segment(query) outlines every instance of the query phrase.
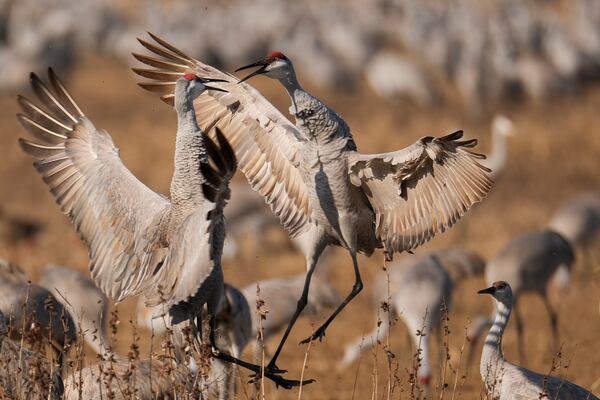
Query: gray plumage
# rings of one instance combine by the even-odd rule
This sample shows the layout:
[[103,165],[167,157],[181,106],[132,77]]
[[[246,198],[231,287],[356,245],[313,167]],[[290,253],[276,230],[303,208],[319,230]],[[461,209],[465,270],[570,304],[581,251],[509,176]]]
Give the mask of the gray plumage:
[[[178,124],[174,174],[171,185],[171,201],[154,193],[134,177],[122,163],[110,135],[105,131],[96,129],[74,101],[53,71],[49,70],[51,90],[35,75],[31,76],[32,85],[46,111],[21,96],[18,101],[24,113],[18,115],[19,121],[41,142],[19,141],[23,150],[38,159],[34,165],[50,188],[63,212],[68,215],[90,250],[90,267],[92,278],[104,293],[118,301],[135,294],[144,294],[149,305],[164,304],[174,324],[195,317],[206,303],[210,315],[214,315],[222,290],[222,274],[220,258],[224,234],[222,211],[228,195],[227,184],[235,168],[233,154],[221,155],[218,149],[226,147],[223,137],[218,135],[219,147],[200,130],[196,122],[192,101],[206,89],[202,79],[193,75],[177,80],[175,106],[178,117]],[[219,170],[214,172],[208,163],[210,157]]]
[[107,330],[108,307],[109,307],[108,299],[89,277],[80,272],[73,269],[52,264],[47,264],[40,279],[38,284],[53,293],[56,298],[72,314],[77,330],[77,334],[81,333],[85,341],[100,355],[110,354],[110,348]]
[[[225,284],[225,294],[220,303],[216,318],[216,334],[217,340],[216,344],[218,348],[225,349],[234,357],[239,358],[251,337],[252,327],[251,313],[249,305],[244,295],[241,291],[229,284]],[[223,400],[234,398],[236,391],[236,386],[237,370],[232,364],[224,362],[220,360],[213,360],[209,377],[209,391],[216,392],[219,400]]]
[[[225,233],[223,211],[229,195],[228,183],[235,171],[237,162],[234,151],[221,131],[216,126],[214,142],[198,125],[193,101],[208,89],[223,90],[203,84],[220,80],[200,77],[193,73],[171,75],[176,81],[169,101],[174,104],[178,119],[174,173],[171,183],[171,200],[167,199],[152,191],[133,176],[120,160],[117,149],[107,131],[97,130],[81,110],[53,71],[49,69],[50,90],[35,74],[31,74],[32,86],[45,110],[22,97],[17,97],[24,114],[17,115],[21,124],[42,143],[19,139],[22,150],[37,159],[34,165],[52,191],[63,212],[68,215],[90,251],[90,268],[92,277],[103,292],[117,301],[139,294],[145,296],[147,306],[160,306],[170,317],[170,323],[181,329],[180,322],[191,323],[196,334],[205,305],[211,328],[209,342],[214,345],[216,311],[224,290],[221,257]],[[213,346],[211,356],[227,362],[233,362],[258,373],[260,367],[237,359]],[[288,380],[269,372],[265,376],[288,388],[302,383]],[[153,72],[137,70],[141,74],[153,77]]]
[[548,282],[558,268],[562,267],[570,269],[575,259],[572,247],[561,235],[549,229],[528,233],[517,236],[511,240],[507,244],[487,265],[485,274],[486,280],[490,284],[497,281],[507,281],[511,286],[515,301],[515,311],[516,323],[519,340],[519,355],[523,357],[522,333],[523,327],[521,318],[517,308],[519,296],[524,292],[534,292],[541,295],[550,318],[555,346],[557,345],[558,339],[557,315],[551,305],[547,295]]
[[355,361],[360,356],[361,352],[371,347],[387,335],[390,323],[390,317],[399,317],[405,323],[416,348],[421,349],[420,356],[420,364],[417,371],[417,375],[421,384],[428,385],[431,378],[431,370],[429,356],[429,342],[433,331],[440,328],[443,306],[450,307],[453,284],[450,276],[443,267],[439,259],[435,253],[428,253],[423,255],[407,256],[398,261],[388,265],[387,274],[383,271],[378,274],[373,285],[373,304],[378,308],[385,304],[389,306],[389,312],[384,311],[378,312],[378,321],[373,331],[365,335],[346,347],[344,356],[341,365],[346,366]]
[[221,86],[229,93],[210,93],[196,101],[196,114],[201,127],[219,117],[217,124],[235,149],[240,168],[254,189],[262,194],[291,236],[308,237],[303,249],[307,264],[306,283],[296,311],[267,369],[276,369],[275,362],[294,322],[306,304],[311,275],[324,248],[330,245],[338,245],[347,249],[352,257],[355,279],[352,291],[326,322],[305,341],[322,337],[328,325],[362,288],[356,255],[359,251],[369,255],[378,247],[384,247],[389,259],[396,252],[413,249],[454,224],[472,205],[485,197],[491,187],[487,169],[478,164],[479,156],[469,151],[477,142],[473,140],[461,141],[462,131],[441,138],[425,137],[406,149],[390,153],[367,155],[358,153],[350,129],[340,116],[302,88],[298,82],[291,61],[280,53],[270,53],[267,58],[252,65],[260,68],[252,74],[263,73],[280,81],[285,87],[292,100],[291,113],[297,118],[294,126],[251,86],[239,83],[233,77],[190,57],[158,37],[150,35],[157,45],[140,39],[140,43],[159,58],[134,54],[139,61],[156,68],[151,73],[135,69],[140,75],[156,79],[157,83],[144,85],[148,89],[164,93],[163,99],[170,101],[176,75],[188,69],[228,81]]
[[451,277],[454,285],[467,278],[481,276],[484,274],[486,263],[484,259],[477,253],[473,251],[461,248],[449,248],[432,252],[439,260],[443,268]]
[[567,202],[553,214],[549,223],[548,227],[559,233],[575,246],[587,246],[594,242],[600,231],[600,196],[595,193],[585,193]]
[[[22,332],[29,333],[35,331],[31,328],[35,325],[39,326],[42,339],[47,340],[60,358],[77,339],[77,332],[72,318],[67,309],[46,289],[38,285],[29,282],[20,267],[0,258],[0,310],[10,322],[11,328],[11,338],[20,340]],[[38,340],[32,336],[31,340]]]
[[54,366],[40,354],[27,349],[12,341],[8,336],[7,320],[0,310],[0,397],[11,399],[46,400],[57,400],[62,399],[63,385],[58,368]]
[[496,301],[496,314],[494,322],[488,334],[483,348],[480,365],[480,373],[489,396],[494,399],[501,400],[527,399],[586,400],[598,400],[598,398],[585,389],[573,383],[561,378],[540,374],[511,363],[505,359],[502,350],[502,339],[505,328],[508,323],[514,302],[514,297],[509,284],[503,281],[497,281],[490,287],[478,292],[491,294]]

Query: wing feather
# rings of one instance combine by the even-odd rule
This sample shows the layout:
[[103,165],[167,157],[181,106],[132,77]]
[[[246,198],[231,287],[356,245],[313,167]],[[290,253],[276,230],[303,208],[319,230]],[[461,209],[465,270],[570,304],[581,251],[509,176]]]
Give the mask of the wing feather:
[[218,120],[217,125],[235,151],[239,167],[248,180],[252,188],[265,197],[266,201],[287,230],[294,236],[307,229],[312,220],[308,190],[298,169],[301,135],[295,126],[276,109],[257,91],[245,83],[238,84],[236,78],[188,56],[180,50],[154,35],[149,34],[156,44],[140,39],[140,43],[152,53],[154,57],[134,53],[135,58],[145,64],[156,69],[157,76],[152,77],[148,69],[133,71],[154,81],[139,84],[145,89],[163,94],[163,100],[170,100],[168,96],[170,82],[166,80],[166,73],[180,74],[189,69],[195,70],[199,76],[227,80],[217,85],[229,93],[208,91],[195,100],[196,114],[199,125],[207,131],[206,126],[214,120]]
[[478,163],[480,155],[464,149],[473,147],[477,143],[473,140],[460,141],[462,130],[440,138],[425,137],[406,149],[395,152],[371,155],[352,154],[349,159],[349,171],[351,182],[356,185],[362,187],[376,213],[376,231],[379,239],[383,242],[388,259],[395,252],[411,250],[429,240],[436,234],[444,231],[458,221],[471,206],[485,197],[491,188],[492,182],[489,176],[489,170]]
[[148,254],[152,254],[160,243],[161,223],[169,208],[169,202],[149,189],[133,176],[120,160],[117,149],[108,133],[97,129],[83,113],[53,71],[49,69],[50,89],[35,75],[31,76],[32,85],[43,108],[20,96],[18,100],[23,112],[19,117],[24,127],[43,143],[19,139],[22,150],[37,159],[34,165],[53,194],[62,211],[69,216],[73,224],[89,248],[91,274],[95,281],[106,294],[119,301],[129,296],[140,293],[148,284],[154,265],[149,265]]

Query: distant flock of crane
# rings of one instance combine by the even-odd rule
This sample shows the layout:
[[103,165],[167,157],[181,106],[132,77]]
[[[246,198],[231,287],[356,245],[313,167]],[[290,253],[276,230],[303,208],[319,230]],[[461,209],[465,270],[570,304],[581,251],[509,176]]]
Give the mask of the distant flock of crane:
[[[508,362],[503,356],[501,339],[513,307],[520,336],[522,323],[517,306],[520,295],[530,290],[542,294],[550,317],[555,343],[558,339],[557,316],[546,296],[547,283],[559,272],[565,285],[578,247],[592,243],[600,229],[600,197],[588,194],[558,210],[546,229],[515,237],[489,263],[473,251],[455,248],[410,255],[393,262],[394,253],[411,251],[455,224],[471,207],[485,198],[506,162],[506,140],[516,129],[506,117],[497,117],[492,127],[494,148],[487,160],[474,151],[476,140],[465,140],[461,131],[438,137],[424,137],[405,149],[381,154],[359,154],[350,129],[341,116],[302,88],[290,59],[278,51],[237,70],[255,69],[241,80],[189,56],[152,33],[151,40],[138,39],[148,52],[133,55],[147,66],[133,71],[146,79],[139,86],[157,94],[177,112],[175,167],[168,199],[150,190],[123,165],[111,136],[91,122],[51,68],[46,83],[33,73],[30,78],[37,102],[18,96],[19,121],[34,139],[19,139],[22,150],[35,159],[34,166],[89,249],[91,278],[72,269],[49,265],[38,283],[31,283],[19,267],[7,261],[0,262],[0,393],[12,398],[91,399],[126,397],[108,385],[101,373],[111,365],[116,376],[127,373],[132,361],[111,349],[107,332],[108,298],[118,302],[133,296],[139,297],[138,321],[158,334],[172,333],[173,341],[181,345],[189,334],[194,338],[191,349],[176,348],[173,374],[185,386],[204,360],[213,359],[209,376],[199,383],[205,392],[216,392],[222,400],[236,395],[234,364],[287,389],[314,382],[310,379],[290,379],[276,362],[299,315],[315,315],[330,307],[336,310],[303,343],[324,338],[327,328],[363,287],[356,253],[370,254],[383,249],[388,265],[373,284],[374,304],[389,303],[374,330],[348,345],[339,366],[348,366],[386,334],[394,315],[402,318],[420,351],[417,379],[425,389],[430,386],[429,334],[440,329],[442,309],[450,306],[454,286],[467,277],[484,274],[490,286],[479,292],[493,295],[498,307],[491,319],[483,318],[471,333],[474,340],[488,327],[479,369],[487,392],[493,398],[599,399],[587,390],[560,378],[539,374]],[[273,214],[305,257],[307,273],[257,282],[239,290],[224,282],[221,262],[226,230],[236,231],[235,223],[225,226],[228,215],[249,225],[273,224]],[[135,377],[139,398],[169,398],[177,379],[152,378],[170,361],[136,360]],[[355,281],[350,292],[342,298],[327,279],[330,246],[339,246],[349,253]],[[277,80],[289,94],[295,126],[246,81],[259,74]],[[66,348],[80,340],[77,332],[102,358],[98,365],[88,366],[78,373],[61,376]],[[255,352],[261,352],[261,342],[285,329],[281,341],[265,366],[239,359],[247,343],[255,342]],[[58,366],[34,349],[22,349],[18,342],[33,328],[53,346]],[[245,175],[254,195],[228,183],[237,167]],[[9,221],[19,238],[27,237],[17,221]],[[268,216],[253,198],[271,207]],[[252,311],[261,303],[269,313]]]
[[581,0],[540,2],[515,0],[434,2],[414,0],[363,0],[322,2],[314,0],[299,3],[274,0],[213,2],[208,5],[191,0],[172,2],[142,0],[134,1],[135,15],[101,0],[54,0],[52,7],[40,8],[37,0],[7,0],[0,3],[0,74],[0,89],[19,89],[28,83],[22,72],[53,65],[65,74],[86,53],[111,54],[128,61],[135,37],[143,33],[147,27],[162,35],[168,35],[184,45],[186,50],[216,65],[229,68],[260,55],[268,48],[284,48],[296,61],[304,77],[314,85],[327,88],[354,88],[364,81],[380,96],[393,100],[406,98],[426,107],[445,100],[444,83],[451,82],[462,97],[466,111],[477,112],[482,106],[519,93],[535,101],[542,101],[555,95],[575,92],[580,83],[600,77],[600,7],[596,0]]

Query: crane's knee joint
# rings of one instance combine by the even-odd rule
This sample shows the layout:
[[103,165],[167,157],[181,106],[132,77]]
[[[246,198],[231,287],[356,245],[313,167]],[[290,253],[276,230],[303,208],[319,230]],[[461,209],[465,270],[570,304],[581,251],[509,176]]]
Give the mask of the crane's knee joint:
[[306,306],[308,302],[306,298],[301,297],[297,302],[297,309],[302,309]]
[[353,292],[356,293],[360,292],[363,288],[363,284],[362,281],[357,281],[353,286]]

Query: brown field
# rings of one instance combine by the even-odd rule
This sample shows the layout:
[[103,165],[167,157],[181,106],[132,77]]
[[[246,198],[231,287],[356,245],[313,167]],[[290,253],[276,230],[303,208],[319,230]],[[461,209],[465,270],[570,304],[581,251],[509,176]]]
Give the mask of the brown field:
[[[520,134],[511,141],[510,166],[489,197],[463,224],[468,224],[468,230],[454,229],[436,238],[418,251],[461,245],[480,251],[488,259],[513,235],[542,227],[554,209],[579,192],[600,189],[600,89],[592,88],[567,98],[556,99],[545,105],[506,104],[500,108],[516,122]],[[167,194],[172,170],[175,128],[175,113],[154,96],[137,88],[133,74],[124,66],[104,59],[86,59],[68,83],[72,93],[97,126],[105,128],[113,135],[126,165],[144,182],[157,191]],[[37,268],[49,261],[87,270],[87,252],[67,219],[61,215],[51,196],[31,166],[31,161],[18,150],[16,138],[25,134],[14,117],[17,106],[13,95],[1,95],[0,100],[3,162],[0,166],[0,203],[11,214],[30,217],[41,221],[48,226],[37,247],[1,248],[0,255],[20,263],[35,281],[38,276]],[[388,364],[381,348],[375,353],[366,351],[361,362],[340,373],[335,368],[343,353],[344,345],[371,328],[375,318],[370,299],[370,280],[383,266],[383,254],[376,254],[370,259],[360,258],[366,289],[336,320],[322,343],[313,343],[308,354],[305,377],[315,378],[318,382],[302,388],[302,399],[387,399]],[[433,110],[420,110],[408,105],[390,105],[379,100],[366,90],[351,95],[316,92],[346,118],[353,130],[359,148],[365,153],[399,149],[426,134],[441,135],[462,127],[468,136],[481,138],[479,149],[486,152],[489,147],[489,118],[467,119],[458,106],[452,105]],[[558,310],[561,340],[564,345],[561,358],[563,364],[558,373],[600,394],[600,274],[596,263],[579,261],[568,293],[552,296]],[[225,264],[226,280],[238,286],[246,285],[255,279],[297,273],[304,269],[303,256],[286,248],[249,250],[245,247],[237,262]],[[491,310],[492,298],[477,296],[476,290],[484,287],[483,279],[474,279],[458,286],[449,315],[449,346],[451,356],[446,380],[450,386],[444,394],[448,399],[452,395],[459,355],[468,319]],[[525,321],[526,367],[543,372],[549,371],[556,353],[552,351],[548,318],[539,299],[528,295],[522,303]],[[395,355],[391,365],[400,381],[391,398],[409,398],[410,386],[408,382],[414,350],[408,347],[405,327],[398,323],[392,330],[391,349]],[[299,377],[307,347],[295,344],[309,334],[312,324],[304,320],[297,325],[278,365],[289,370],[290,377]],[[334,284],[343,295],[351,288],[353,276],[349,255],[337,249],[331,270]],[[464,366],[459,369],[456,395],[468,399],[482,397],[482,386],[476,365],[466,371]],[[127,322],[135,310],[133,301],[129,300],[118,306],[121,319],[116,345],[119,352],[128,352],[133,329]],[[257,78],[254,83],[287,114],[287,97],[275,82]],[[298,399],[298,390],[284,391],[266,382],[266,399]],[[505,354],[510,360],[517,361],[515,329],[509,326],[504,342]],[[435,383],[439,384],[442,365],[437,363],[437,350],[434,346],[432,357]],[[245,384],[237,396],[242,399],[250,397],[251,387]],[[148,332],[142,332],[142,355],[147,354]]]

